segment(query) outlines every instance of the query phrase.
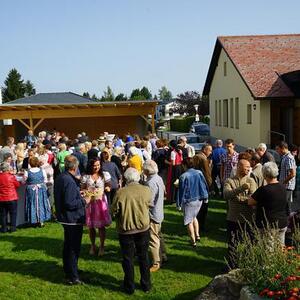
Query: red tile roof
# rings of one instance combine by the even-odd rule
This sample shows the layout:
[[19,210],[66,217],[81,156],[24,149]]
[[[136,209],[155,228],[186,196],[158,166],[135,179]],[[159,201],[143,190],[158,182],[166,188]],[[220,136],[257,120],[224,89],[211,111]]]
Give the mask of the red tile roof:
[[218,37],[209,72],[203,94],[208,94],[215,67],[215,63],[218,59],[222,47],[235,66],[254,98],[271,98],[294,97],[295,95],[285,83],[280,76],[286,73],[300,70],[300,34],[291,34],[289,35],[272,35],[250,36],[230,36]]

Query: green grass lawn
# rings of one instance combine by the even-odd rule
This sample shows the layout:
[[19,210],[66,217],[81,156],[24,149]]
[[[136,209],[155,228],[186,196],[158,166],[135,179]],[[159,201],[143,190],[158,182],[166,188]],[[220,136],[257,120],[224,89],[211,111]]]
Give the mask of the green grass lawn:
[[79,266],[84,272],[81,278],[87,283],[82,286],[67,286],[62,283],[64,277],[61,258],[63,231],[61,225],[54,223],[49,223],[43,228],[23,228],[12,234],[0,234],[0,299],[95,299],[180,299],[192,299],[199,294],[200,290],[224,267],[225,241],[225,205],[223,201],[217,200],[210,200],[210,207],[207,222],[208,233],[202,237],[199,245],[195,250],[190,246],[186,229],[183,225],[183,216],[172,206],[165,206],[165,220],[163,224],[163,229],[169,260],[160,271],[152,274],[152,280],[153,288],[150,293],[145,294],[139,288],[139,271],[136,265],[135,276],[137,287],[136,292],[131,297],[119,291],[123,276],[120,251],[114,223],[107,231],[106,252],[104,258],[92,257],[88,254],[89,248],[89,240],[86,228],[84,232]]

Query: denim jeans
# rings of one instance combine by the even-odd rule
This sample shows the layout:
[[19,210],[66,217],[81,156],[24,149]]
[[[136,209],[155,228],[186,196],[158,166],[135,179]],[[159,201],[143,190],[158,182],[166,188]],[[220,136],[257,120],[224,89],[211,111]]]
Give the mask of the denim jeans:
[[17,200],[12,200],[14,201],[1,201],[0,204],[1,225],[1,232],[6,232],[7,230],[7,216],[9,213],[10,221],[11,231],[15,231],[16,229],[17,208]]
[[121,248],[123,259],[122,265],[124,273],[124,288],[127,292],[131,293],[135,290],[134,279],[134,265],[133,261],[135,254],[137,254],[141,277],[140,282],[141,286],[144,291],[147,291],[151,289],[150,274],[150,270],[148,253],[149,241],[149,230],[140,233],[132,234],[119,234],[119,240]]

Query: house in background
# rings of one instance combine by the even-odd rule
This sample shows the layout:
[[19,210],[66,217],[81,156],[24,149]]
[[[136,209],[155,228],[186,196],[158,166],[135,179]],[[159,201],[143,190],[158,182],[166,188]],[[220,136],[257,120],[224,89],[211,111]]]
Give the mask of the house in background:
[[167,123],[172,119],[176,117],[178,117],[181,115],[178,113],[173,113],[173,109],[175,108],[176,102],[175,104],[175,99],[170,99],[166,100],[163,100],[159,102],[156,108],[156,121],[160,123]]
[[237,144],[247,147],[256,147],[261,141],[273,146],[280,140],[300,145],[300,34],[282,35],[236,36],[218,37],[215,46],[203,92],[203,96],[209,97],[211,124],[211,135],[221,139],[233,138]]

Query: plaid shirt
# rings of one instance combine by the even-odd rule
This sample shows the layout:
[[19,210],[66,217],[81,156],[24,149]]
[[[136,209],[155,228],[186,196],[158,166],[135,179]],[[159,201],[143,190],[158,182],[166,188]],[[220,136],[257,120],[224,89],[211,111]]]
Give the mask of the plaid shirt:
[[227,151],[225,154],[220,154],[220,159],[221,165],[223,165],[224,170],[223,183],[228,177],[229,179],[232,171],[232,169],[236,169],[238,161],[238,155],[239,155],[235,150],[234,153],[231,155],[229,155]]
[[[279,180],[282,184],[288,176],[290,172],[291,168],[292,169],[296,170],[296,164],[293,155],[289,152],[284,155],[283,155],[281,160],[280,167],[280,169]],[[287,190],[294,190],[295,188],[296,179],[294,176],[285,186]]]

